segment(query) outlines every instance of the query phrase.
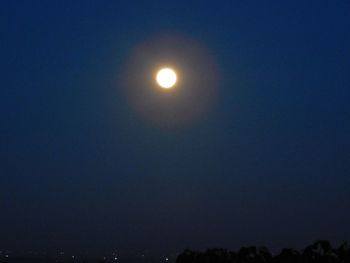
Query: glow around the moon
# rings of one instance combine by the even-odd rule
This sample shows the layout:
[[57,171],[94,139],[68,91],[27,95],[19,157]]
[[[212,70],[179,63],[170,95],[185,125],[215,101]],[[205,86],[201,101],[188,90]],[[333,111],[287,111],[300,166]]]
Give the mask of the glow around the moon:
[[156,37],[139,44],[132,51],[120,75],[116,73],[116,80],[121,81],[120,84],[130,107],[151,124],[166,129],[177,129],[190,126],[202,120],[206,117],[206,113],[215,105],[219,94],[219,83],[218,66],[212,52],[207,47],[193,39],[184,36],[172,35],[173,36],[166,35]]
[[176,83],[177,79],[177,75],[176,75],[175,71],[169,68],[164,68],[160,70],[159,70],[156,77],[157,82],[160,87],[167,89],[172,88]]

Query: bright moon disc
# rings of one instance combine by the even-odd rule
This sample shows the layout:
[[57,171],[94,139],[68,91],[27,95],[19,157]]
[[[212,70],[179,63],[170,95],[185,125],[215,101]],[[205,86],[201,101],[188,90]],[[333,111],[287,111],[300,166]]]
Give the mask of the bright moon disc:
[[167,89],[171,88],[176,84],[177,78],[176,74],[173,69],[168,68],[164,68],[160,70],[159,70],[156,77],[157,83],[163,88]]

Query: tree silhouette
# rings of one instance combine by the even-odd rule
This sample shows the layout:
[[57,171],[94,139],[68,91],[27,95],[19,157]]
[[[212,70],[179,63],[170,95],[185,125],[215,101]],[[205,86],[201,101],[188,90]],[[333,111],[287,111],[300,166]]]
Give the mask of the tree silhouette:
[[345,242],[337,248],[333,248],[328,240],[320,240],[308,246],[300,252],[291,248],[283,248],[280,253],[274,256],[266,247],[260,247],[258,248],[254,246],[246,247],[242,247],[238,252],[230,251],[220,248],[209,249],[204,252],[197,252],[187,249],[177,257],[176,263],[350,263],[350,246]]

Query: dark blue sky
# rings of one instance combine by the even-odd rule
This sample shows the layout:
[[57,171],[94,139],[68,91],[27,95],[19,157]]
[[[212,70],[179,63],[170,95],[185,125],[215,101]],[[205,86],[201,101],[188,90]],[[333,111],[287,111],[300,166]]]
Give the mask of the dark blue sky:
[[[198,248],[220,246],[234,249],[247,244],[262,244],[275,248],[289,246],[300,247],[320,238],[337,242],[350,239],[350,66],[349,1],[189,1],[2,1],[0,5],[0,225],[1,229],[0,248],[19,249],[66,249],[95,252],[113,249],[166,252],[182,250],[187,247]],[[220,78],[216,86],[218,96],[216,102],[200,121],[179,129],[164,129],[150,123],[131,107],[119,82],[134,48],[162,35],[185,35],[205,47],[216,62]]]

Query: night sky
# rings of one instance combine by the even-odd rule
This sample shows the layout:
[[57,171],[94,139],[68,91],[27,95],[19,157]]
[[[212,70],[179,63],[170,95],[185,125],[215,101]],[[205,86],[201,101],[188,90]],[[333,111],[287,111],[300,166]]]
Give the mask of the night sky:
[[[187,1],[0,1],[0,248],[19,250],[35,249],[53,251],[61,249],[92,253],[108,251],[149,251],[153,253],[179,252],[185,248],[202,249],[213,247],[236,249],[244,245],[265,245],[273,249],[290,246],[300,248],[318,239],[328,239],[335,243],[350,239],[350,48],[350,3],[346,1]],[[155,104],[149,103],[150,94],[137,92],[137,82],[150,77],[138,65],[156,62],[167,51],[174,60],[184,57],[189,67],[178,67],[196,83],[187,86],[196,90],[184,102],[172,106],[175,115],[165,115],[166,119],[156,120],[142,111],[149,106],[158,114],[164,101]],[[204,111],[184,123],[173,123],[174,118],[189,116],[182,106],[192,109],[210,97]],[[210,74],[215,75],[209,82],[203,80]]]

